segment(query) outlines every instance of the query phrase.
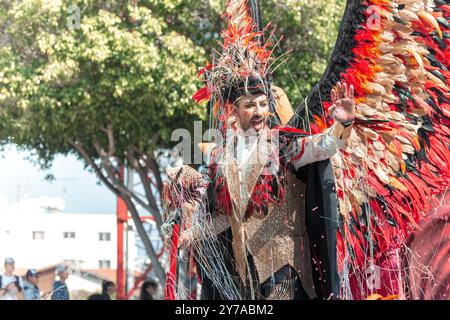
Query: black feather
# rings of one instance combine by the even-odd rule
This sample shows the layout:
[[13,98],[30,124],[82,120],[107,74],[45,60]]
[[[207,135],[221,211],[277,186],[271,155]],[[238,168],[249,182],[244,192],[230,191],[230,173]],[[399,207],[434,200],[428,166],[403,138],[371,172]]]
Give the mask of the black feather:
[[292,118],[288,125],[290,126],[304,129],[302,119],[306,119],[306,104],[310,115],[320,115],[323,113],[322,102],[330,100],[330,94],[331,90],[340,79],[342,73],[350,67],[350,64],[354,57],[352,51],[357,44],[355,37],[357,31],[365,20],[365,12],[367,9],[367,5],[362,4],[360,0],[348,0],[346,6],[333,52],[329,60],[328,65],[321,79],[313,88],[309,94],[307,100],[297,107],[296,112],[297,116]]

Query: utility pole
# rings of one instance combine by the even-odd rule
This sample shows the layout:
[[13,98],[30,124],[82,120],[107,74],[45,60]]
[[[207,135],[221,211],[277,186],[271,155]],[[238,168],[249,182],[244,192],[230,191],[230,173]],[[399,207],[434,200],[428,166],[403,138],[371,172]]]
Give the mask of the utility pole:
[[[125,202],[119,197],[117,197],[117,265],[116,276],[117,300],[122,300],[126,299],[125,284],[124,259],[123,249],[124,247],[124,225],[127,220],[127,208]],[[120,178],[123,182],[124,176],[124,166],[122,165],[119,169]]]
[[[127,214],[126,219],[125,238],[126,236],[125,243],[125,251],[126,249],[125,258],[125,294],[128,295],[129,287],[129,269],[130,271],[129,264],[129,230],[128,215]],[[132,192],[134,192],[134,187],[133,180],[134,172],[132,168],[128,167],[127,170],[127,188]]]

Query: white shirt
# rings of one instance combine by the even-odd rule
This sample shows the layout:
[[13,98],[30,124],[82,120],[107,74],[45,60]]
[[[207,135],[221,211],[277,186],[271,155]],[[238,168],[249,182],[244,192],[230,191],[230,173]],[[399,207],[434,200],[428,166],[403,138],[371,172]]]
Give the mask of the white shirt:
[[[329,129],[323,133],[295,139],[288,153],[286,161],[293,163],[292,164],[296,170],[297,169],[308,164],[328,159],[338,152],[338,150],[343,148],[345,141],[336,138],[330,135],[330,129]],[[243,136],[239,133],[237,136],[236,151],[236,158],[241,172],[245,172],[251,162],[261,160],[256,158],[258,143],[258,136]],[[270,160],[273,160],[271,156]],[[269,160],[268,158],[264,160]]]
[[258,143],[258,137],[254,135],[250,136],[243,136],[238,133],[236,144],[236,159],[238,164],[239,172],[240,189],[241,197],[246,203],[249,200],[252,190],[247,190],[246,185],[244,182],[246,179],[246,175],[248,172],[248,166],[256,161],[256,155]]
[[329,134],[330,129],[329,129],[323,133],[296,139],[288,155],[288,159],[296,169],[311,163],[325,160],[331,158],[340,149],[345,145],[345,141],[335,138]]
[[[1,288],[4,289],[10,284],[16,281],[17,279],[15,275],[9,276],[3,274],[2,276],[1,274]],[[17,300],[16,292],[10,291],[8,291],[4,296],[0,297],[0,300]],[[23,288],[23,280],[19,277],[18,276],[20,288]]]
[[[249,172],[249,165],[261,160],[265,166],[271,161],[268,170],[267,168],[260,174],[277,174],[279,167],[279,151],[274,149],[277,145],[268,144],[264,144],[270,137],[270,131],[265,131],[258,135],[247,135],[237,134],[236,147],[236,154],[235,154],[239,169],[239,176],[241,199],[246,203],[249,199],[253,190],[247,190],[247,175]],[[294,139],[286,157],[287,162],[291,162],[295,169],[297,169],[308,164],[328,159],[344,146],[345,142],[344,140],[337,139],[330,135],[330,128],[325,133]]]
[[[1,287],[2,289],[7,287],[10,283],[15,282],[17,278],[16,277],[15,275],[8,276],[3,274],[2,276],[1,274],[1,282],[2,280]],[[23,288],[23,280],[19,277],[18,276],[19,281],[19,285]]]

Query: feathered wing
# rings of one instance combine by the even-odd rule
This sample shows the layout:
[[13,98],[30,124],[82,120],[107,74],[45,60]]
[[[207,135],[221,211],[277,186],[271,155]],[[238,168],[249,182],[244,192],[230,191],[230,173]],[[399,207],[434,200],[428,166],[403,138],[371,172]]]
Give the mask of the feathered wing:
[[[360,288],[366,267],[383,259],[390,253],[404,245],[409,234],[436,204],[441,194],[447,189],[450,179],[450,154],[449,150],[450,134],[450,91],[448,83],[450,76],[450,0],[348,0],[335,49],[323,77],[297,112],[299,116],[312,115],[316,128],[331,125],[332,121],[327,110],[331,104],[329,93],[338,80],[354,85],[356,98],[356,119],[347,149],[332,158],[342,221],[338,234],[338,259],[341,272],[354,274]],[[385,291],[396,291],[394,284]],[[294,118],[290,124],[296,125]]]

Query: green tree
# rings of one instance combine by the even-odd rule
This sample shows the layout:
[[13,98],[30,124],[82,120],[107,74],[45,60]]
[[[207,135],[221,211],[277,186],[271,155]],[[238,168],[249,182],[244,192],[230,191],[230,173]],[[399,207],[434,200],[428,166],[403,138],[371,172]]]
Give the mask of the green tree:
[[276,32],[278,38],[271,41],[275,43],[283,34],[284,37],[275,51],[275,57],[286,53],[287,62],[281,65],[276,71],[274,77],[276,84],[284,89],[290,98],[291,102],[296,106],[300,105],[313,87],[320,79],[327,65],[336,41],[338,34],[340,22],[344,12],[346,0],[268,0],[262,1],[263,19],[267,24],[270,20],[277,27]]
[[[55,155],[74,153],[97,175],[102,183],[124,200],[133,219],[140,237],[160,279],[164,283],[165,274],[147,234],[139,218],[139,209],[143,208],[154,216],[159,230],[162,223],[160,197],[164,176],[157,150],[171,146],[170,135],[175,128],[192,129],[194,120],[205,120],[205,108],[194,105],[190,97],[201,86],[196,76],[198,68],[205,65],[208,57],[205,47],[209,51],[215,45],[223,25],[221,17],[225,0],[157,0],[135,1],[61,0],[57,1],[35,0],[0,0],[0,144],[13,143],[23,149],[34,150],[43,168],[50,166]],[[277,85],[285,88],[296,105],[320,78],[332,49],[337,33],[337,26],[343,11],[344,1],[314,0],[262,0],[264,22],[271,20],[278,27],[277,35],[284,34],[285,38],[276,49],[279,55],[293,48],[288,61],[277,69],[275,77]],[[142,194],[128,187],[123,181],[118,169],[122,164],[136,172],[143,186]]]
[[[43,166],[49,165],[56,154],[76,153],[98,176],[103,183],[124,200],[159,278],[164,282],[164,271],[158,261],[156,253],[139,219],[138,205],[154,215],[158,228],[162,224],[161,207],[158,203],[162,180],[157,154],[157,149],[170,139],[171,131],[180,126],[191,127],[194,119],[199,119],[204,111],[192,103],[190,98],[199,84],[195,82],[197,67],[204,62],[205,52],[189,39],[173,30],[162,18],[154,15],[150,7],[131,3],[127,5],[121,2],[78,1],[76,8],[71,1],[51,1],[34,0],[28,1],[2,2],[1,24],[4,34],[0,55],[0,97],[1,111],[0,138],[3,143],[14,143],[23,148],[34,150]],[[138,174],[144,187],[144,196],[132,191],[122,180],[118,169],[119,165],[126,165]]]
[[[338,34],[340,21],[344,12],[346,0],[260,0],[264,26],[271,22],[276,29],[275,37],[268,40],[277,45],[274,51],[274,58],[284,55],[280,62],[287,59],[286,63],[282,63],[275,73],[274,80],[278,86],[282,87],[287,93],[294,105],[299,105],[308,94],[312,88],[320,79],[330,57]],[[220,18],[224,11],[226,0],[213,0],[207,1],[185,0],[183,1],[153,1],[158,4],[155,8],[159,14],[164,15],[167,22],[172,25],[174,29],[190,38],[198,45],[210,51],[216,44],[220,32],[225,26],[224,21]]]

